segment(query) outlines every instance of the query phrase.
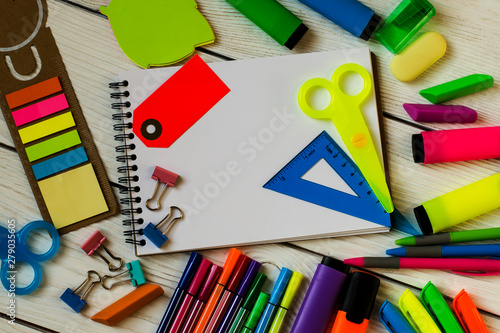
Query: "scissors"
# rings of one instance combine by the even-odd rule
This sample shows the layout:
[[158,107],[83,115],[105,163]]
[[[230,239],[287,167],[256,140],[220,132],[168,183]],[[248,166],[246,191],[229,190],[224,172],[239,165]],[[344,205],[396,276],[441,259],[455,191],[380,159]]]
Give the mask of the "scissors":
[[[34,277],[31,283],[27,287],[15,287],[15,294],[22,295],[28,294],[34,291],[39,285],[41,281],[42,273],[41,267],[39,263],[47,260],[53,257],[58,250],[60,243],[60,239],[56,229],[52,224],[44,221],[33,221],[26,225],[22,229],[15,233],[10,229],[0,226],[0,257],[1,261],[0,278],[2,284],[7,290],[11,290],[11,281],[15,284],[15,280],[9,280],[9,277],[16,274],[16,267],[20,262],[24,262],[30,265],[34,272]],[[46,253],[40,254],[30,251],[27,241],[29,234],[36,229],[45,229],[50,235],[52,239],[52,243],[50,248]]]
[[[346,63],[337,68],[333,74],[331,81],[321,78],[314,78],[307,81],[301,86],[298,96],[298,103],[303,112],[310,117],[318,119],[328,119],[332,120],[344,143],[351,154],[355,162],[384,208],[389,213],[393,212],[394,208],[386,181],[384,171],[362,113],[360,107],[370,94],[372,87],[371,77],[367,70],[360,65],[352,63]],[[327,90],[331,99],[329,104],[323,111],[312,108],[308,101],[309,94],[316,88],[323,88]],[[358,73],[362,78],[364,83],[361,92],[355,95],[348,95],[342,90],[341,85],[346,76],[351,73]]]

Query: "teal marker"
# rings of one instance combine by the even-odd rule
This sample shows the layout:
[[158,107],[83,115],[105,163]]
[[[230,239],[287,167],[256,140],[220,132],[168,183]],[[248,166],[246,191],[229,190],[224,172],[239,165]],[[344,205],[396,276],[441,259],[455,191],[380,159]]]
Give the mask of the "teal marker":
[[440,327],[441,331],[447,333],[464,333],[463,329],[451,310],[443,297],[436,287],[429,281],[426,286],[422,289],[420,297],[423,304],[426,309],[434,320]]
[[433,235],[423,236],[411,236],[394,241],[396,245],[405,246],[418,246],[441,245],[464,242],[487,240],[500,239],[500,226],[495,228],[489,228],[463,231],[438,233]]
[[308,29],[296,16],[275,0],[225,0],[229,3],[279,43],[292,50]]

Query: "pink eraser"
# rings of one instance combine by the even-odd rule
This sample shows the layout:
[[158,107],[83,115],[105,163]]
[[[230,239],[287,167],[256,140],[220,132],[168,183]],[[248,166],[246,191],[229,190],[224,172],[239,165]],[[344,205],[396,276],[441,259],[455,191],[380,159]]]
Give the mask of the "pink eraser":
[[422,104],[410,104],[406,103],[402,105],[412,119],[419,122],[453,123],[474,123],[477,119],[477,112],[469,107],[458,105],[444,105]]
[[106,237],[102,235],[99,231],[95,231],[88,240],[84,242],[81,246],[81,249],[85,251],[89,256],[93,254],[101,245],[106,239]]
[[156,166],[152,176],[151,178],[158,181],[163,184],[166,184],[171,187],[174,187],[177,179],[178,175],[174,173],[160,167]]

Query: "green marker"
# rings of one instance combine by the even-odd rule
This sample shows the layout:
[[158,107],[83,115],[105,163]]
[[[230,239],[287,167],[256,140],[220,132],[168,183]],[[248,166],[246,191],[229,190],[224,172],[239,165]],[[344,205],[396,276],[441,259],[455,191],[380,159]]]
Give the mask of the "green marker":
[[251,310],[254,305],[265,282],[268,276],[258,272],[241,306],[236,315],[232,325],[227,333],[240,333],[244,325],[247,320]]
[[277,312],[269,330],[269,333],[279,333],[281,329],[283,322],[285,316],[289,308],[304,277],[301,273],[297,272],[293,272],[288,284]]
[[423,304],[426,309],[434,320],[440,327],[441,331],[447,333],[464,333],[463,329],[462,329],[460,324],[454,315],[441,294],[435,286],[429,281],[426,286],[422,289],[420,297]]
[[275,0],[226,0],[230,4],[268,34],[280,44],[292,49],[309,29],[296,16]]
[[245,325],[241,331],[241,333],[252,333],[255,329],[266,306],[270,298],[270,295],[263,292],[261,292],[245,324]]
[[492,87],[494,83],[494,79],[490,75],[480,74],[473,74],[468,76],[429,88],[420,91],[420,95],[429,101],[434,104],[438,104],[457,98],[481,91]]
[[486,240],[500,239],[500,226],[495,228],[491,228],[472,230],[440,233],[426,236],[411,236],[394,241],[396,245],[405,246],[418,246],[439,245],[443,245],[455,243]]

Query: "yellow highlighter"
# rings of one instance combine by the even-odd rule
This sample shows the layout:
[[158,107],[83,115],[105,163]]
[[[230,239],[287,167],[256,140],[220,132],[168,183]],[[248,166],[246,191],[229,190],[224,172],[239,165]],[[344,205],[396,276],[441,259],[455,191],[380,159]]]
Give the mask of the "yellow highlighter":
[[271,333],[279,333],[281,329],[283,322],[285,316],[299,288],[304,276],[298,272],[293,272],[286,289],[281,302],[274,319],[268,332]]
[[411,325],[417,332],[434,333],[441,333],[441,331],[425,308],[415,295],[407,288],[400,298],[398,303],[400,310]]
[[[338,67],[333,74],[331,81],[321,78],[314,78],[307,81],[301,86],[298,96],[298,103],[303,112],[312,118],[332,120],[336,128],[353,159],[378,199],[388,213],[392,213],[394,208],[385,177],[384,170],[360,107],[368,98],[372,90],[372,79],[368,71],[359,64],[347,63]],[[330,104],[324,110],[316,110],[310,104],[308,98],[315,88],[323,88],[327,90],[331,98]],[[364,83],[361,92],[355,95],[349,95],[342,88],[342,84],[349,73],[356,73],[360,75]]]

